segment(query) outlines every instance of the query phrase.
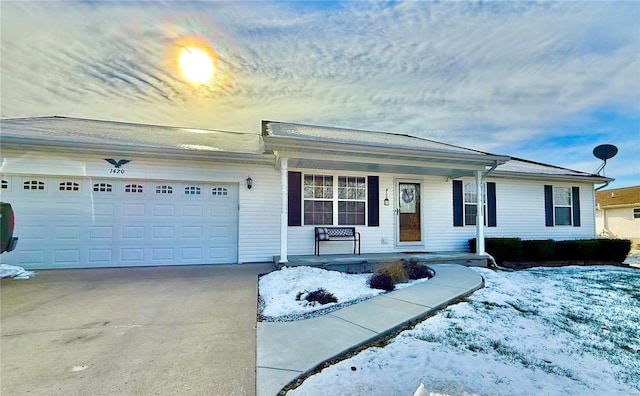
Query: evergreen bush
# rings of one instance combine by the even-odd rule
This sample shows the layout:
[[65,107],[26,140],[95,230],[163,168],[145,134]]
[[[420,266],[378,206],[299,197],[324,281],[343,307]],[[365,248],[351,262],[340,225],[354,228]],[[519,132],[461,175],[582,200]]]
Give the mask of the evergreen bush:
[[321,288],[307,294],[304,299],[310,302],[317,302],[322,305],[330,303],[337,303],[338,299],[331,293],[322,288]]
[[551,239],[546,240],[523,240],[522,245],[521,260],[524,261],[540,262],[553,260],[555,256],[555,241]]
[[424,265],[418,263],[417,259],[412,259],[408,260],[403,260],[403,267],[409,279],[413,280],[427,278],[432,278],[434,275],[432,271]]
[[395,286],[390,275],[386,273],[380,272],[378,273],[374,273],[370,278],[368,282],[370,287],[376,289],[382,289],[380,290],[390,291],[394,290]]

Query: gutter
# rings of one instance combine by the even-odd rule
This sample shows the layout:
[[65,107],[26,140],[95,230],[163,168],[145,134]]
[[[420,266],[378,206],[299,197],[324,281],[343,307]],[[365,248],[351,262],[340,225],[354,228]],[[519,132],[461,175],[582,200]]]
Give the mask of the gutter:
[[609,180],[605,182],[605,184],[597,188],[596,187],[594,191],[599,191],[599,190],[604,188],[608,186],[613,180]]
[[[495,160],[493,165],[492,165],[490,169],[483,173],[481,177],[481,180],[484,180],[488,174],[494,171],[498,166],[507,162],[509,160],[501,162],[500,164],[499,160]],[[495,264],[495,259],[494,262]]]

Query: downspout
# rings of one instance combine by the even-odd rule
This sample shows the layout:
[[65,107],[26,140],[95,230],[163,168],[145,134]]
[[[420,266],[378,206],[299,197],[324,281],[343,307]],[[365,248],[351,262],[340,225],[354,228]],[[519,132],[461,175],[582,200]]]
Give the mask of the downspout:
[[608,186],[611,182],[612,181],[609,181],[605,182],[605,184],[599,187],[594,189],[594,191],[599,191],[599,190],[604,188]]

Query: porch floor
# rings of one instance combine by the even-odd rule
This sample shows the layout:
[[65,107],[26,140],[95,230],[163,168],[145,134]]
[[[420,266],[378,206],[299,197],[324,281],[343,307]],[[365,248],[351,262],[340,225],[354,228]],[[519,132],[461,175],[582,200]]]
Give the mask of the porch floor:
[[289,255],[287,263],[280,263],[280,256],[274,256],[273,260],[277,268],[297,266],[309,266],[335,270],[352,273],[365,272],[374,272],[379,264],[385,262],[403,259],[417,259],[419,262],[427,264],[449,264],[453,263],[468,266],[476,266],[487,267],[489,257],[485,255],[479,255],[471,253],[453,252],[390,252],[388,253],[364,253],[360,255],[348,254],[324,254],[319,256],[311,255]]

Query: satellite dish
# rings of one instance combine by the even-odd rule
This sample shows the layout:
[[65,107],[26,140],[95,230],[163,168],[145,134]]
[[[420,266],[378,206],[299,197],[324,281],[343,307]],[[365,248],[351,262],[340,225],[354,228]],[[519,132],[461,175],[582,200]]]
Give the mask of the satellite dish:
[[598,158],[606,162],[606,160],[611,158],[615,156],[617,154],[618,150],[619,149],[615,146],[610,144],[605,144],[597,146],[593,150],[593,155]]
[[[597,146],[593,150],[593,155],[599,159],[603,160],[603,164],[593,173],[600,174],[601,171],[603,171],[606,165],[607,159],[613,158],[618,152],[618,148],[616,146],[609,144],[605,144]],[[603,174],[604,176],[604,171]]]

